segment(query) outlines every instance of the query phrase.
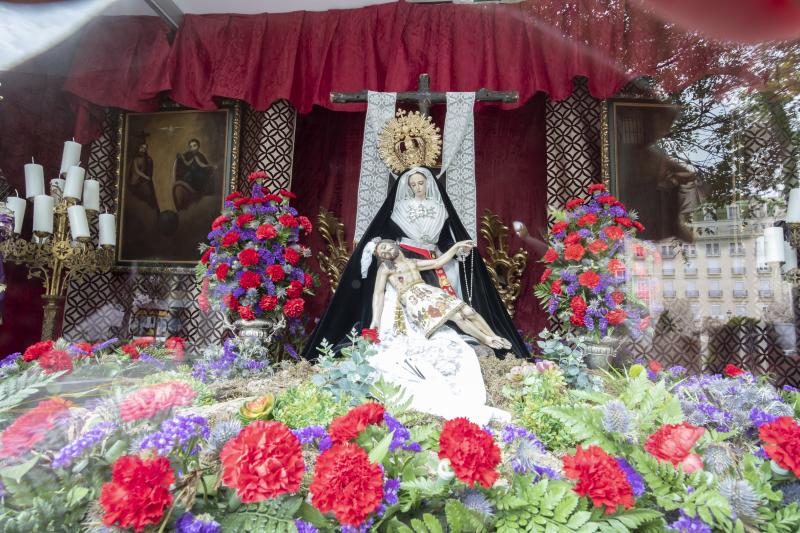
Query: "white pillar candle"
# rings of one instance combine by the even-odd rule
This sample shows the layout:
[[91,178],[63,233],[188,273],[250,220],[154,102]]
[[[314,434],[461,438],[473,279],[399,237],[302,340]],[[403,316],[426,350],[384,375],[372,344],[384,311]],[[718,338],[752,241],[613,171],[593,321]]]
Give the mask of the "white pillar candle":
[[794,188],[790,191],[785,221],[792,223],[796,223],[800,222],[800,188]]
[[85,209],[82,205],[75,205],[68,207],[68,217],[73,240],[77,240],[82,237],[90,237],[89,227]]
[[784,241],[784,249],[785,261],[781,268],[784,273],[785,273],[797,268],[798,265],[797,260],[797,255],[796,251],[789,242]]
[[24,165],[24,169],[26,189],[26,198],[30,198],[39,195],[44,195],[44,174],[42,165],[36,164],[32,162]]
[[26,205],[26,200],[15,196],[13,197],[8,197],[6,201],[8,207],[12,210],[14,217],[14,233],[20,234],[22,230]]
[[765,262],[783,262],[785,259],[783,241],[784,243],[783,229],[779,227],[769,227],[764,229],[765,251]]
[[82,196],[85,173],[85,169],[78,166],[71,166],[67,172],[66,182],[64,189],[64,197],[74,198],[80,200]]
[[100,195],[99,197],[100,186],[99,181],[92,179],[88,179],[83,182],[83,204],[86,210],[99,211],[100,203]]
[[104,246],[115,246],[116,237],[115,218],[114,214],[108,214],[104,213],[99,215],[99,245]]
[[34,232],[42,232],[51,234],[53,232],[54,200],[53,196],[39,195],[34,198],[34,213],[33,228]]
[[763,236],[756,237],[756,263],[758,268],[766,267],[767,266],[765,258],[765,240]]
[[73,141],[66,141],[64,144],[64,149],[62,155],[62,159],[60,169],[60,173],[68,172],[69,168],[76,165],[80,162],[81,149],[82,145]]

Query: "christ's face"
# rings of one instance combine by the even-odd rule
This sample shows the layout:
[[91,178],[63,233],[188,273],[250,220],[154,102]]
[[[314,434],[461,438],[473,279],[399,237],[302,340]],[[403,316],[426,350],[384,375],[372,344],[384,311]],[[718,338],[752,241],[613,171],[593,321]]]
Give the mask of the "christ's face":
[[375,255],[382,260],[391,261],[395,260],[399,255],[399,249],[395,243],[387,242],[380,242],[376,247],[375,251]]
[[427,190],[427,179],[425,175],[421,173],[415,173],[409,177],[408,183],[413,193],[415,198],[421,200],[426,198]]

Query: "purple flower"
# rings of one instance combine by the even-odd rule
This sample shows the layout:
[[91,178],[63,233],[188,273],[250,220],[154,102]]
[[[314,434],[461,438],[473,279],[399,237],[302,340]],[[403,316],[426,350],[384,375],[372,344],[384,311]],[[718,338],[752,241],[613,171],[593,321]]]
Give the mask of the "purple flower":
[[689,517],[681,508],[680,513],[680,518],[668,526],[668,529],[674,531],[681,533],[712,533],[711,528],[698,516],[693,518]]
[[749,417],[754,426],[758,428],[762,425],[773,422],[779,417],[770,414],[758,408],[753,407],[750,412]]
[[682,366],[677,365],[673,366],[668,369],[669,373],[676,377],[686,373],[687,369]]
[[394,505],[398,503],[399,499],[398,494],[400,486],[400,479],[398,478],[391,479],[387,479],[384,485],[384,499],[387,505]]
[[320,453],[332,447],[333,443],[331,438],[330,436],[326,436],[320,440],[318,445]]
[[392,440],[390,444],[390,452],[400,448],[404,450],[418,452],[422,450],[419,444],[415,442],[410,442],[411,435],[409,430],[400,422],[393,417],[388,413],[384,413],[384,421],[392,435]]
[[176,522],[175,527],[177,533],[219,533],[221,530],[221,525],[214,520],[210,515],[204,514],[196,517],[189,512],[185,512]]
[[784,391],[792,393],[800,393],[800,389],[797,388],[790,385],[784,385],[783,388]]
[[292,433],[299,439],[301,446],[312,442],[315,440],[321,440],[329,437],[324,427],[320,426],[308,426],[303,428],[292,430]]
[[0,362],[0,368],[12,365],[22,354],[22,352],[15,352],[3,358]]
[[74,441],[61,448],[55,455],[51,464],[52,468],[65,468],[103,439],[112,430],[117,426],[112,422],[103,422],[84,434]]
[[614,459],[625,474],[632,488],[635,497],[639,497],[643,495],[645,491],[645,483],[643,479],[629,463],[623,457],[619,457]]
[[144,361],[162,370],[166,368],[165,364],[157,359],[143,352],[140,352],[140,360]]
[[306,522],[300,519],[295,520],[295,525],[299,533],[319,533],[319,530],[315,526],[308,522]]
[[529,441],[543,453],[546,453],[546,448],[536,436],[535,434],[525,428],[525,427],[512,424],[507,424],[503,429],[501,433],[501,439],[508,445],[512,444],[515,440],[524,439]]
[[292,345],[290,343],[286,343],[285,342],[284,347],[288,354],[295,360],[299,360],[299,355]]
[[189,445],[194,438],[209,438],[210,432],[206,419],[196,415],[179,415],[170,419],[165,420],[161,425],[161,429],[146,436],[140,443],[140,449],[154,449],[161,455],[168,455],[177,449],[186,452],[191,452]]

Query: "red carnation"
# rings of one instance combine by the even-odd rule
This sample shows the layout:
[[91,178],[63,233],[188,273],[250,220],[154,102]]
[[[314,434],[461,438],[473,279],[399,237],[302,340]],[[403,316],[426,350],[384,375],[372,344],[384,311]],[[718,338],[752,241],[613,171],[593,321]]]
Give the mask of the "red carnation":
[[89,357],[93,355],[93,344],[86,342],[80,342],[73,345],[78,351],[75,356],[77,358]]
[[308,273],[304,273],[304,287],[307,288],[312,288],[314,283],[314,279],[312,275]]
[[209,247],[203,254],[201,258],[201,262],[202,264],[206,264],[209,262],[211,253],[214,253],[215,249],[214,247]]
[[225,263],[221,263],[216,267],[215,274],[216,278],[220,281],[224,281],[229,273],[229,265]]
[[51,350],[53,346],[53,341],[44,341],[38,342],[28,347],[23,354],[22,358],[25,362],[29,362],[33,361],[37,359],[43,354]]
[[648,363],[648,367],[654,374],[658,374],[663,370],[663,366],[656,360],[650,360]]
[[232,310],[238,308],[238,299],[233,295],[229,293],[223,296],[223,302],[228,308]]
[[304,300],[301,298],[294,298],[288,300],[284,305],[284,313],[287,317],[292,318],[298,318],[303,315],[304,307]]
[[583,203],[583,199],[579,198],[574,198],[566,203],[566,209],[570,210],[581,205]]
[[546,268],[543,272],[540,279],[540,283],[542,283],[546,281],[549,277],[552,272],[552,268]]
[[598,198],[598,202],[602,204],[612,205],[616,203],[617,199],[613,196],[609,195],[605,195]]
[[633,224],[631,220],[627,217],[614,217],[614,222],[624,227],[629,228],[633,226]]
[[262,170],[258,170],[260,171],[254,171],[250,173],[247,177],[248,182],[253,182],[257,180],[264,180],[269,179],[269,178],[268,174],[264,171]]
[[234,207],[238,209],[239,208],[244,205],[246,205],[252,203],[252,199],[248,197],[244,197],[246,198],[240,198],[234,201]]
[[603,231],[607,237],[612,240],[618,240],[624,238],[624,231],[620,227],[616,226],[605,227]]
[[276,296],[270,295],[266,295],[261,298],[259,303],[259,307],[265,311],[272,311],[278,305],[278,300]]
[[239,228],[244,226],[255,219],[254,215],[250,213],[246,213],[239,215],[236,220],[236,224]]
[[220,215],[213,221],[211,226],[213,231],[214,230],[219,229],[221,226],[229,221],[228,217],[224,215]]
[[267,193],[264,199],[270,202],[280,203],[282,202],[282,198],[278,195],[270,193],[268,193],[268,189],[266,188],[262,188],[262,192]]
[[551,288],[551,293],[557,295],[561,294],[562,290],[562,281],[561,279],[557,279],[552,283]]
[[254,265],[259,262],[259,255],[257,251],[253,248],[246,248],[238,253],[238,258],[241,264],[246,267]]
[[624,293],[618,291],[614,291],[611,295],[612,300],[618,305],[624,302],[625,297]]
[[598,239],[591,242],[587,247],[592,254],[597,254],[608,249],[608,245],[602,239]]
[[566,247],[564,255],[564,259],[575,261],[580,261],[583,257],[585,253],[585,250],[583,246],[579,244],[574,244]]
[[595,288],[600,282],[600,277],[597,273],[590,271],[582,273],[578,276],[578,281],[580,285],[587,287],[591,289]]
[[282,190],[279,190],[279,194],[284,197],[291,199],[295,199],[297,198],[296,194],[284,189],[280,189]]
[[331,438],[334,443],[343,443],[348,442],[354,439],[370,425],[374,425],[382,423],[384,419],[384,407],[380,404],[373,402],[366,402],[352,409],[344,415],[336,418],[332,421],[329,427],[329,433]]
[[67,352],[60,350],[49,350],[42,355],[38,360],[38,363],[43,370],[45,374],[50,374],[61,371],[71,371],[73,367],[72,360]]
[[575,296],[571,299],[570,306],[573,311],[577,313],[581,313],[585,312],[588,306],[582,296]]
[[282,226],[287,227],[298,227],[298,222],[296,218],[289,214],[284,214],[278,217],[278,221]]
[[[697,457],[689,453],[694,445],[705,432],[704,428],[691,425],[686,422],[680,424],[667,424],[663,426],[648,438],[644,446],[645,450],[660,460],[671,462],[674,466],[683,465],[685,472],[690,473],[697,469]],[[702,460],[698,465],[702,468]]]
[[222,464],[222,481],[225,485],[236,489],[237,494],[243,503],[254,503],[273,498],[283,494],[294,493],[299,489],[305,471],[300,441],[282,422],[257,420],[249,424],[234,438],[227,442],[220,453],[220,460]]
[[132,528],[136,531],[142,531],[147,525],[158,524],[161,520],[165,510],[172,502],[172,496],[169,491],[169,487],[176,480],[168,458],[157,456],[148,460],[132,454],[118,458],[112,468],[112,481],[103,484],[99,502],[104,509],[103,524],[107,526],[117,526],[123,528]]
[[579,480],[573,489],[578,495],[590,497],[595,507],[605,507],[605,512],[609,514],[614,512],[621,504],[626,510],[634,506],[633,491],[625,473],[613,457],[608,454],[599,446],[591,445],[585,450],[578,444],[575,455],[568,455],[563,457],[563,469],[568,478]]
[[618,275],[624,273],[626,270],[625,264],[621,261],[617,259],[612,259],[608,261],[607,269],[610,273],[614,275]]
[[570,317],[570,323],[576,326],[581,327],[585,325],[585,313],[581,312],[574,312]]
[[249,271],[245,271],[242,275],[239,281],[240,287],[247,289],[252,288],[256,288],[260,285],[261,281],[261,276],[257,272]]
[[609,325],[616,325],[620,324],[625,321],[626,316],[626,312],[621,309],[614,309],[616,310],[611,310],[606,314],[606,318]]
[[295,249],[291,248],[286,248],[283,255],[286,262],[293,266],[297,264],[300,260],[300,254]]
[[590,213],[580,217],[577,221],[578,226],[582,227],[593,224],[597,223],[598,217],[594,214]]
[[549,248],[545,254],[543,256],[543,261],[547,263],[551,263],[554,261],[558,259],[558,255],[556,251],[552,248]]
[[255,320],[255,314],[252,308],[248,306],[238,306],[237,312],[242,320]]
[[448,459],[457,478],[471,487],[478,481],[485,488],[491,488],[499,476],[496,468],[501,460],[500,450],[491,436],[477,425],[464,418],[456,418],[446,421],[443,425],[439,441],[439,459]]
[[302,296],[303,290],[303,284],[296,280],[293,280],[290,284],[290,286],[286,289],[286,293],[289,298],[297,298]]
[[47,433],[55,427],[58,419],[68,416],[71,402],[60,398],[54,398],[41,401],[33,408],[16,418],[13,423],[3,430],[0,434],[0,441],[3,445],[0,449],[0,457],[17,457],[27,452],[44,439]]
[[276,265],[271,265],[266,268],[266,273],[274,283],[275,282],[279,281],[285,278],[285,272],[282,266],[275,264]]
[[272,239],[277,236],[277,231],[273,225],[269,224],[262,224],[257,228],[256,232],[256,236],[259,240]]
[[128,395],[120,404],[120,416],[123,421],[128,422],[149,418],[162,411],[178,406],[190,405],[194,400],[196,393],[189,384],[181,381],[171,381],[141,388]]
[[600,183],[596,183],[591,185],[587,188],[589,194],[591,194],[598,191],[604,191],[606,188],[604,184]]
[[638,221],[633,221],[633,223],[632,223],[634,227],[637,231],[641,232],[645,231],[645,227]]
[[555,234],[566,230],[568,226],[568,222],[561,221],[553,224],[551,228],[551,233]]
[[138,359],[140,355],[138,350],[136,346],[132,344],[127,344],[122,346],[121,350],[126,354],[133,360]]
[[372,343],[379,344],[380,341],[377,329],[370,329],[364,328],[361,333],[362,338]]
[[317,460],[313,479],[309,489],[312,495],[312,504],[323,513],[332,512],[341,525],[360,526],[369,515],[379,507],[383,498],[383,472],[380,465],[371,463],[366,452],[355,444],[348,444],[337,444],[322,453]]
[[240,236],[238,232],[234,231],[230,231],[223,236],[222,243],[223,247],[229,247],[235,245],[239,240]]
[[243,197],[242,193],[236,191],[231,193],[226,197],[226,201],[235,201],[233,200]]
[[303,216],[299,216],[298,219],[300,225],[303,229],[305,233],[309,234],[313,231],[313,226],[311,222],[307,217]]
[[765,443],[764,449],[769,457],[782,468],[792,471],[796,476],[800,478],[800,427],[791,416],[782,416],[771,422],[759,426],[759,437]]
[[745,373],[745,371],[738,367],[730,363],[725,366],[723,371],[726,376],[731,377],[736,377]]
[[178,361],[183,361],[185,354],[185,340],[181,337],[174,336],[168,338],[165,342],[165,348],[171,351],[174,359]]
[[566,236],[564,240],[564,245],[570,245],[580,243],[583,237],[577,231],[573,231]]

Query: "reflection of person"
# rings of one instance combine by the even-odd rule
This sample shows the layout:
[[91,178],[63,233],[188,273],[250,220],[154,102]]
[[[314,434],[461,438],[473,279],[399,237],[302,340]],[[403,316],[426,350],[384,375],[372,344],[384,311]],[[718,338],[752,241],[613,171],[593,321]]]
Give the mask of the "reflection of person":
[[153,159],[148,153],[148,145],[143,142],[139,146],[130,164],[128,173],[130,189],[131,192],[156,210],[158,209],[153,182],[153,174],[154,170]]
[[195,203],[204,195],[211,193],[211,174],[214,167],[209,163],[207,158],[200,150],[200,141],[194,138],[189,140],[187,152],[177,154],[173,170],[174,178],[173,194],[176,208],[182,210]]

